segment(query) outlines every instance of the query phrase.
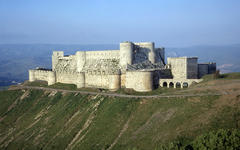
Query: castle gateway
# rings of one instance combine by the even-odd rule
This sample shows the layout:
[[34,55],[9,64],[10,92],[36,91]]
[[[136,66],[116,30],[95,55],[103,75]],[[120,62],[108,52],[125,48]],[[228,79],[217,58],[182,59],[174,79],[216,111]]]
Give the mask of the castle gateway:
[[130,88],[140,92],[144,92],[151,91],[156,88],[165,86],[168,87],[180,88],[187,87],[195,82],[197,83],[201,81],[202,76],[216,72],[216,63],[210,63],[198,64],[198,57],[185,57],[167,58],[167,64],[165,64],[165,52],[164,48],[156,48],[153,42],[134,43],[132,42],[124,42],[120,44],[120,50],[111,50],[89,51],[77,51],[75,55],[64,56],[63,51],[54,51],[52,55],[52,69],[41,69],[29,70],[29,81],[42,80],[47,81],[49,86],[56,83],[56,82],[74,84],[79,88],[87,87],[108,89],[114,91],[120,88]]

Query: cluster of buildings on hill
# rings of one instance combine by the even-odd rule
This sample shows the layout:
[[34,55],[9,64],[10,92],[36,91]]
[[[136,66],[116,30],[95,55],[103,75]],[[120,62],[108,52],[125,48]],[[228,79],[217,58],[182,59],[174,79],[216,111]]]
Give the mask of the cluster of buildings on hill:
[[88,87],[108,89],[114,91],[122,87],[134,89],[135,91],[144,92],[152,90],[159,87],[179,87],[181,88],[190,86],[191,84],[200,82],[202,76],[216,72],[216,63],[210,63],[198,64],[198,57],[183,57],[167,58],[167,65],[165,62],[165,48],[156,48],[153,42],[136,43],[130,42],[124,42],[120,44],[120,50],[83,51],[77,51],[75,55],[64,56],[63,51],[54,51],[52,57],[52,69],[50,70],[40,68],[33,70],[29,70],[29,81],[42,80],[47,81],[50,86],[56,82],[72,84],[76,84],[78,88]]

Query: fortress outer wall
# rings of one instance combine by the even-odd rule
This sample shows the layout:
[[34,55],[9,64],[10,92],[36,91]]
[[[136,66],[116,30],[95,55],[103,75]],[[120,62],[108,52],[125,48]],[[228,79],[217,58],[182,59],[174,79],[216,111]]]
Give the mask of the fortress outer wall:
[[126,88],[134,89],[135,91],[144,92],[152,91],[153,89],[153,72],[151,71],[130,71],[126,72],[126,84],[125,82]]
[[46,70],[29,70],[29,81],[32,82],[38,80],[47,81],[49,86],[50,85],[57,83],[56,82],[56,76],[55,72]]

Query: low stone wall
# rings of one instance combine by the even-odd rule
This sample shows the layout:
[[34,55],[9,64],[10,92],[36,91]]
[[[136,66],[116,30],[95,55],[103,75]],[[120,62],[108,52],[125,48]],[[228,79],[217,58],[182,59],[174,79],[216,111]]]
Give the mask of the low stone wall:
[[29,81],[32,82],[38,80],[47,81],[49,86],[50,85],[57,83],[56,82],[56,77],[55,72],[47,70],[29,70]]
[[86,74],[85,77],[85,87],[98,88],[108,89],[114,91],[119,89],[121,85],[121,80],[120,75],[111,75],[95,74]]
[[73,84],[77,85],[77,88],[80,88],[85,87],[85,77],[84,73],[72,73],[62,72],[60,73],[56,73],[56,82],[64,83],[69,84]]
[[86,74],[85,77],[85,87],[101,88],[108,89],[109,86],[108,75],[98,74]]
[[198,77],[201,78],[205,75],[208,74],[212,74],[216,72],[216,63],[210,63],[212,62],[208,63],[204,63],[198,64]]
[[127,71],[126,74],[126,82],[125,84],[126,88],[130,88],[135,90],[136,91],[141,92],[145,92],[152,91],[153,89],[153,72],[151,71]]

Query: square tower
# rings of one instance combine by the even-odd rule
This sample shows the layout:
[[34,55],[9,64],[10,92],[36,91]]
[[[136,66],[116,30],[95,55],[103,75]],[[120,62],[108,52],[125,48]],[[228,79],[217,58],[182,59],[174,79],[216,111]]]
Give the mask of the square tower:
[[171,67],[172,74],[174,79],[197,79],[198,77],[198,58],[196,57],[177,57],[173,58],[167,58],[168,63]]

